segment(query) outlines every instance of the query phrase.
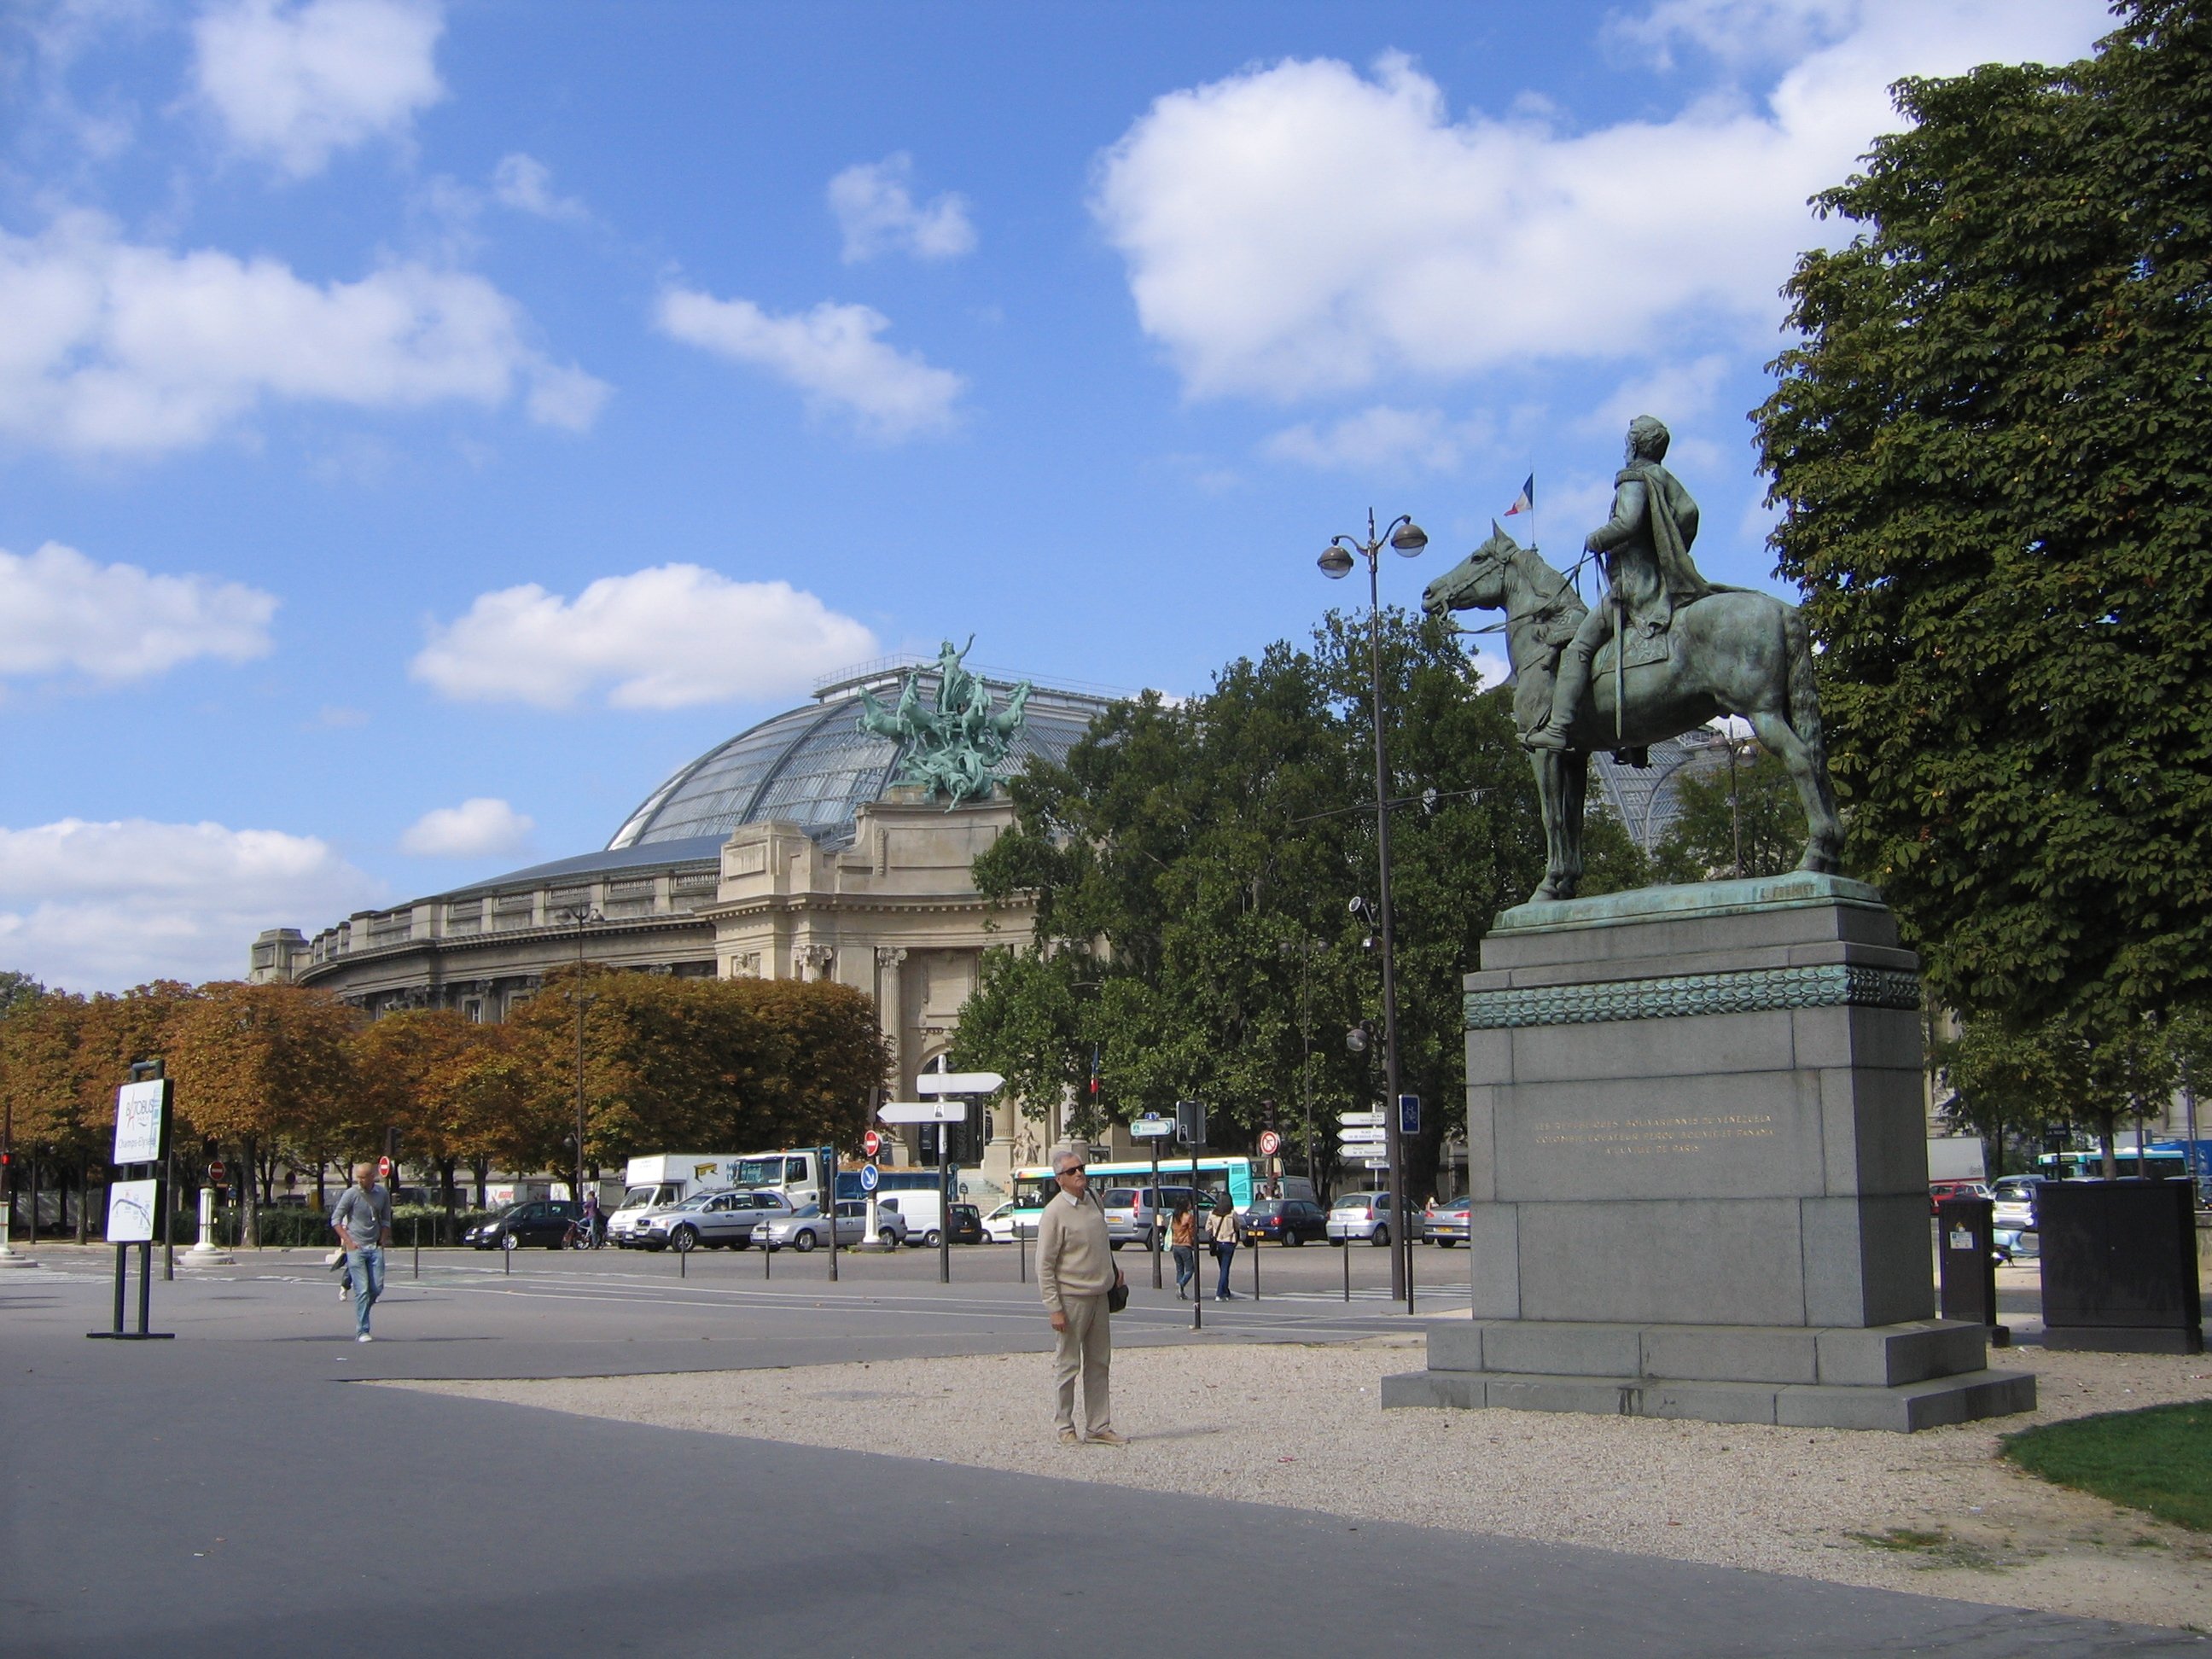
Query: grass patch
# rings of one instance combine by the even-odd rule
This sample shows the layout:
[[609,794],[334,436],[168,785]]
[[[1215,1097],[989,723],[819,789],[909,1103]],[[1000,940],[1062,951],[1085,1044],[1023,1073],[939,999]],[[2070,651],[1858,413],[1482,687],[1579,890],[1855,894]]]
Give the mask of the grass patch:
[[1941,1548],[1948,1541],[1946,1534],[1941,1530],[1932,1532],[1892,1527],[1881,1534],[1853,1532],[1847,1535],[1871,1547],[1900,1553],[1929,1551]]
[[2212,1401],[2201,1401],[2081,1418],[2039,1426],[2005,1437],[2002,1454],[2029,1473],[2198,1532],[2212,1532]]
[[1952,1535],[1942,1527],[1931,1531],[1893,1527],[1879,1533],[1850,1532],[1845,1535],[1871,1548],[1912,1556],[1921,1568],[1954,1567],[1984,1571],[1994,1569],[1998,1564],[1985,1550]]

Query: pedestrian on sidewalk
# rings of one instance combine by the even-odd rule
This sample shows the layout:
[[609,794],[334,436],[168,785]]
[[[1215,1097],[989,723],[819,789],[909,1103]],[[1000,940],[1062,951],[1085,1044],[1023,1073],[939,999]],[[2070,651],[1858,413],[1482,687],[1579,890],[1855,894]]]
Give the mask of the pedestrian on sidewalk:
[[[1052,1328],[1057,1334],[1055,1358],[1055,1423],[1060,1444],[1075,1446],[1083,1439],[1116,1447],[1128,1443],[1111,1426],[1109,1388],[1110,1341],[1109,1294],[1121,1284],[1121,1275],[1113,1262],[1103,1206],[1088,1188],[1085,1152],[1076,1146],[1055,1147],[1051,1160],[1058,1190],[1042,1208],[1037,1231],[1038,1283]],[[1079,1437],[1073,1419],[1078,1373],[1082,1380],[1086,1433]]]
[[1230,1287],[1231,1266],[1238,1241],[1237,1216],[1231,1200],[1225,1191],[1217,1196],[1216,1206],[1207,1226],[1212,1251],[1218,1264],[1218,1280],[1215,1300],[1236,1299]]
[[1196,1298],[1197,1261],[1197,1228],[1194,1201],[1187,1195],[1177,1202],[1171,1219],[1170,1237],[1175,1267],[1177,1299]]
[[347,1254],[347,1268],[353,1283],[358,1342],[371,1341],[371,1310],[384,1285],[384,1248],[392,1237],[390,1195],[376,1181],[376,1165],[363,1161],[355,1168],[356,1185],[348,1188],[333,1206],[330,1219]]

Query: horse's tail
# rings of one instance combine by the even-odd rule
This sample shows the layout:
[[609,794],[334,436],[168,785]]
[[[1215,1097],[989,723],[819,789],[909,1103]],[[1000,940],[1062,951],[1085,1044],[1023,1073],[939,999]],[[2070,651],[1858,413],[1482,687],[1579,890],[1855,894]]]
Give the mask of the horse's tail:
[[1823,723],[1815,685],[1809,629],[1801,608],[1785,605],[1782,615],[1788,656],[1787,681],[1788,717],[1790,726],[1808,749],[1817,775],[1826,776],[1827,763]]

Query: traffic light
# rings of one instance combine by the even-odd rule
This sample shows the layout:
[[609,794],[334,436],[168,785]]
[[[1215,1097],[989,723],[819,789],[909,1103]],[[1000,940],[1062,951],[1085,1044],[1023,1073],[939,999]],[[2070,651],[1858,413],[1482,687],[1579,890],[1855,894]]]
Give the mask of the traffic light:
[[1273,1132],[1276,1127],[1276,1102],[1270,1097],[1261,1101],[1262,1114],[1262,1128]]
[[1176,1106],[1176,1140],[1178,1145],[1202,1148],[1206,1143],[1206,1109],[1202,1103],[1179,1100]]

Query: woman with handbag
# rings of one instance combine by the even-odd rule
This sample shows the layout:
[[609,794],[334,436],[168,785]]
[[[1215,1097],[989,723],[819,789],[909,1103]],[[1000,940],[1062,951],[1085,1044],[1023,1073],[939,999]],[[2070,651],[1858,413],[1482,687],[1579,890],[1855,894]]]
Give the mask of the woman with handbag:
[[1175,1267],[1178,1300],[1194,1298],[1197,1271],[1196,1221],[1193,1200],[1187,1195],[1177,1201],[1171,1218],[1170,1237]]
[[1231,1266],[1238,1242],[1237,1215],[1231,1200],[1225,1192],[1217,1196],[1216,1206],[1209,1223],[1208,1232],[1213,1253],[1219,1267],[1216,1300],[1236,1299],[1230,1287]]

